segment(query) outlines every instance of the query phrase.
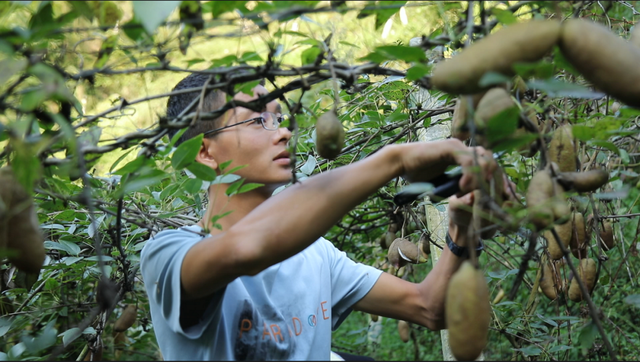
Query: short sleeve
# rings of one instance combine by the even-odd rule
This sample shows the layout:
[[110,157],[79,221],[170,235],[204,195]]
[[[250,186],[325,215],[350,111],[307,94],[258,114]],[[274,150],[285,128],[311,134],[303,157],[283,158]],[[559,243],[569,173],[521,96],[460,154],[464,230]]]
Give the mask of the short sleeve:
[[223,290],[216,294],[204,314],[200,323],[183,331],[180,321],[181,299],[181,270],[183,261],[190,248],[203,239],[202,235],[183,229],[161,231],[154,237],[148,240],[141,252],[141,271],[152,311],[155,311],[156,317],[161,317],[173,332],[180,334],[192,339],[199,338],[213,318],[213,311],[219,303]]
[[352,260],[343,252],[338,249],[330,242],[323,238],[319,239],[326,251],[331,268],[332,317],[332,330],[337,329],[350,313],[353,305],[362,299],[371,289],[375,284],[383,271],[361,263],[357,263]]

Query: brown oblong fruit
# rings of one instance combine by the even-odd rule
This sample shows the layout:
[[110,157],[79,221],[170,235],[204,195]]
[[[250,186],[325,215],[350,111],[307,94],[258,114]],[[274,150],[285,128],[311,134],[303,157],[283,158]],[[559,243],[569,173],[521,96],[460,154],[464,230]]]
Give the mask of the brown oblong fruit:
[[401,340],[405,343],[409,341],[410,337],[410,327],[407,321],[399,320],[397,326],[399,335],[400,335]]
[[137,307],[131,304],[126,306],[123,310],[122,314],[120,316],[116,321],[114,325],[114,332],[123,332],[129,328],[133,325],[136,319],[137,315]]
[[452,137],[459,139],[463,141],[468,139],[470,136],[467,124],[467,118],[469,111],[469,98],[471,98],[473,109],[476,110],[479,102],[486,93],[485,91],[471,95],[461,95],[456,101],[452,118],[452,123],[451,127]]
[[492,117],[509,108],[517,106],[515,102],[504,88],[497,87],[487,91],[478,104],[477,110],[474,116],[474,121],[477,128],[476,140],[479,146],[480,145],[489,149],[491,145],[487,142],[488,138],[486,134],[487,123]]
[[591,170],[582,172],[562,172],[558,174],[558,180],[566,190],[572,189],[579,192],[591,192],[596,190],[608,182],[609,179],[609,175],[607,171],[600,169]]
[[543,264],[542,273],[540,281],[540,286],[542,290],[546,297],[554,301],[563,288],[560,276],[554,272],[550,261],[548,261]]
[[388,249],[396,238],[396,233],[394,232],[387,231],[384,236],[384,238],[385,248]]
[[526,193],[527,208],[529,213],[529,217],[531,221],[535,226],[537,230],[541,230],[553,223],[554,217],[553,211],[550,206],[549,200],[552,198],[554,185],[550,175],[546,170],[540,170],[535,173],[531,180]]
[[458,54],[451,58],[436,64],[431,80],[434,87],[445,92],[456,94],[473,94],[482,90],[478,83],[487,72],[495,72],[507,75],[514,75],[513,64],[517,62],[533,62],[540,59],[551,50],[558,41],[561,27],[560,22],[547,20],[541,21],[536,20],[509,25],[472,44]]
[[430,242],[428,237],[426,233],[422,233],[419,240],[419,249],[421,253],[424,258],[428,258],[431,252],[430,247]]
[[318,154],[324,158],[333,160],[338,157],[344,145],[345,132],[343,127],[335,112],[333,110],[325,113],[320,116],[316,123],[316,146]]
[[486,346],[491,317],[491,308],[487,283],[482,271],[475,268],[471,262],[465,260],[451,278],[447,287],[446,296],[445,320],[449,334],[449,343],[454,357],[458,360],[474,361]]
[[32,198],[16,180],[10,168],[6,167],[0,170],[0,196],[5,204],[8,205],[6,229],[6,246],[12,253],[8,258],[10,262],[20,270],[30,273],[35,273],[39,272],[44,262],[45,258],[44,238],[40,229],[40,225]]
[[587,242],[588,242],[584,218],[583,214],[578,212],[572,213],[571,221],[573,225],[570,242],[570,248],[572,253],[576,258],[581,259],[586,257],[587,251]]
[[607,251],[612,249],[615,245],[615,241],[614,237],[612,224],[609,222],[603,222],[603,224],[600,229],[600,236],[602,240],[603,244],[602,245],[603,249]]
[[[563,256],[562,250],[553,234],[550,230],[546,230],[543,235],[547,242],[547,246],[550,257],[553,260],[557,260],[562,258]],[[568,221],[563,224],[558,224],[553,227],[565,247],[569,247],[572,235],[573,225],[571,221]]]
[[[580,262],[577,266],[577,269],[580,279],[591,294],[596,283],[597,264],[595,260],[590,258],[585,258],[580,260]],[[568,293],[571,300],[575,302],[578,302],[584,299],[581,291],[577,281],[575,280],[576,276],[574,275],[571,282]]]
[[577,167],[576,158],[576,144],[572,132],[572,128],[570,124],[566,124],[555,131],[551,141],[549,144],[549,148],[548,153],[550,161],[555,163],[558,165],[558,169],[562,172],[575,172]]
[[396,238],[393,242],[389,248],[387,257],[390,263],[394,266],[399,268],[403,266],[408,263],[417,263],[419,258],[419,250],[417,245],[406,239],[402,238]]
[[589,20],[575,19],[564,20],[559,44],[563,55],[584,77],[599,89],[628,104],[635,107],[640,107],[640,59],[640,49],[621,38],[602,25]]

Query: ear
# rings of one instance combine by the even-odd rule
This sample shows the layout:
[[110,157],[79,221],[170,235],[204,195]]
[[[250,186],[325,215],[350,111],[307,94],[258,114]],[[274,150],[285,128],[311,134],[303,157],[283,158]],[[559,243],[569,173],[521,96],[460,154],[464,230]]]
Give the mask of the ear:
[[195,161],[210,167],[214,170],[218,168],[218,164],[214,156],[214,145],[213,141],[207,138],[203,138],[203,142],[197,155]]

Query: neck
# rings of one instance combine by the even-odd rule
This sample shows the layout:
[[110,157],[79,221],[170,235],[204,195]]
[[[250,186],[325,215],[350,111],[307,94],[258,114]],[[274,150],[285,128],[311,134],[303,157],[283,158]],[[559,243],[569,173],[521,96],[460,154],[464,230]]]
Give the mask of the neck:
[[[197,224],[202,227],[208,229],[212,235],[226,231],[266,200],[270,197],[277,186],[265,186],[240,194],[236,194],[230,197],[225,194],[231,184],[218,184],[211,186],[208,193],[209,197],[209,203],[203,219]],[[217,215],[222,215],[227,212],[231,213],[217,220],[213,224],[210,220]],[[218,224],[222,229],[217,228],[214,224]]]

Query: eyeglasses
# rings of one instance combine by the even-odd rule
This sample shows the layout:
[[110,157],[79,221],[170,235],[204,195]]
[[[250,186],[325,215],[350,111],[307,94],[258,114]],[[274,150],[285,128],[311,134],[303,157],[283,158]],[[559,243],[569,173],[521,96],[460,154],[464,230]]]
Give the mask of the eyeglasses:
[[208,131],[203,133],[204,136],[207,136],[221,130],[229,128],[243,124],[255,122],[260,122],[262,126],[265,130],[274,131],[278,129],[282,123],[289,120],[289,115],[277,115],[273,113],[269,112],[264,112],[258,117],[252,118],[247,120],[230,125]]

